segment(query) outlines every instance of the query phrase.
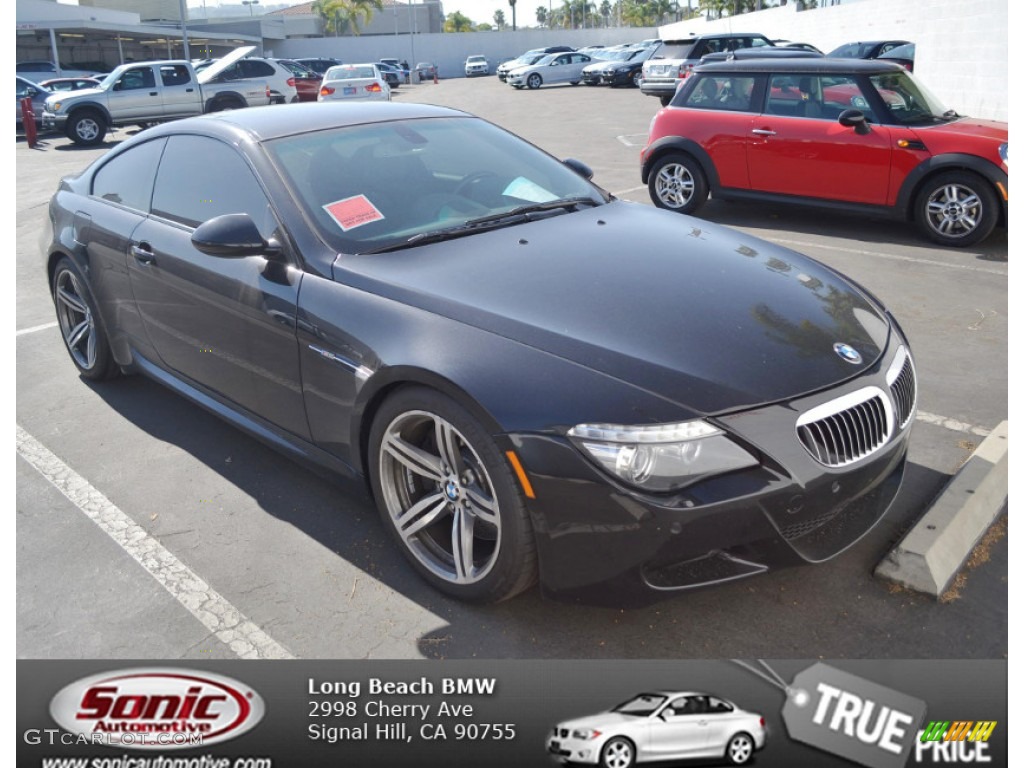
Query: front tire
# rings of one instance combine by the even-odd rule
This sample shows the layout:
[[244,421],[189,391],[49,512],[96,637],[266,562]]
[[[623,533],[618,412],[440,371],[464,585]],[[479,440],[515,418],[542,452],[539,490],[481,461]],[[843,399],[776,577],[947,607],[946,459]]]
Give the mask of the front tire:
[[631,81],[632,85],[636,88],[640,88],[643,80],[643,74],[641,70],[637,70],[632,76]]
[[62,338],[74,364],[82,377],[91,380],[103,380],[115,375],[120,371],[113,358],[105,329],[83,275],[71,259],[62,257],[55,268],[52,281],[52,295]]
[[933,241],[943,245],[955,247],[966,247],[982,241],[989,236],[995,227],[999,216],[999,207],[996,195],[987,181],[978,175],[963,171],[951,171],[939,174],[926,182],[917,196],[915,215],[916,221],[923,234]]
[[528,589],[536,580],[537,558],[532,529],[519,487],[508,463],[489,434],[463,406],[434,390],[410,386],[389,397],[377,412],[371,430],[368,455],[371,484],[381,518],[407,558],[426,581],[444,593],[469,602],[499,602]]
[[652,168],[648,180],[649,195],[653,203],[658,207],[684,214],[694,213],[706,202],[709,192],[707,181],[699,164],[692,156],[684,154],[669,154],[659,159]]
[[542,77],[538,74],[534,73],[529,76],[527,80],[527,85],[529,89],[536,89],[540,88],[543,82]]
[[636,761],[636,752],[633,744],[627,739],[620,737],[611,738],[603,747],[600,756],[600,765],[604,768],[634,768]]
[[725,757],[730,765],[745,765],[751,758],[754,751],[754,741],[747,733],[740,733],[733,736],[730,740],[726,748]]
[[73,115],[68,123],[67,136],[76,144],[83,146],[94,146],[102,143],[107,131],[107,123],[101,114],[94,110],[82,110]]

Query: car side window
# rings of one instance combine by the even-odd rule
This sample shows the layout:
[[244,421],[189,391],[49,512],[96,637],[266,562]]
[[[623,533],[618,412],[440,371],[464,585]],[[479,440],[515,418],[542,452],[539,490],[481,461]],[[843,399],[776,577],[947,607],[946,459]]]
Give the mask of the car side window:
[[119,154],[100,167],[93,177],[92,195],[103,199],[144,213],[148,213],[157,168],[166,140],[158,139],[138,145]]
[[152,206],[152,214],[192,227],[218,216],[231,213],[248,213],[265,238],[272,234],[276,226],[268,201],[251,169],[234,148],[218,140],[199,136],[178,135],[169,138],[157,174]]
[[191,77],[187,68],[183,65],[162,65],[159,70],[162,82],[164,86],[172,86],[185,84],[191,81]]
[[265,62],[246,59],[239,63],[241,71],[243,77],[249,78],[256,77],[271,77],[275,75],[276,71],[273,66]]
[[689,92],[680,106],[695,108],[737,111],[751,111],[755,77],[747,75],[716,75],[702,74]]
[[733,707],[728,703],[715,697],[708,697],[708,708],[707,712],[710,714],[723,714],[733,712]]
[[114,86],[114,90],[122,91],[129,90],[135,90],[155,87],[155,78],[151,68],[145,67],[146,68],[131,69],[123,73]]

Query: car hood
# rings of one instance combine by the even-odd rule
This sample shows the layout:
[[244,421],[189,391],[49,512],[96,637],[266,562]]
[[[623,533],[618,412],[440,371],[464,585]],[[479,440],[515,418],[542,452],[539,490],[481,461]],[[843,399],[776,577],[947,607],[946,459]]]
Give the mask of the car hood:
[[47,96],[46,102],[63,102],[71,100],[76,100],[101,97],[106,95],[106,91],[102,88],[94,87],[92,88],[80,89],[72,91],[58,92],[51,91]]
[[[866,371],[885,349],[890,325],[883,311],[852,283],[812,259],[734,230],[640,204],[617,202],[463,238],[384,254],[340,257],[334,266],[336,279],[518,341],[651,391],[700,414],[718,413],[787,399],[831,386]],[[863,359],[858,365],[845,361],[833,348],[840,343],[853,346]]]
[[598,714],[562,722],[556,726],[560,729],[589,729],[602,731],[622,725],[631,725],[644,722],[647,718],[642,716],[635,716],[625,715],[615,712],[604,712]]
[[985,120],[973,118],[964,118],[926,127],[914,126],[915,130],[922,131],[923,136],[933,136],[938,135],[954,137],[968,136],[1002,142],[1008,142],[1008,124],[1004,122]]

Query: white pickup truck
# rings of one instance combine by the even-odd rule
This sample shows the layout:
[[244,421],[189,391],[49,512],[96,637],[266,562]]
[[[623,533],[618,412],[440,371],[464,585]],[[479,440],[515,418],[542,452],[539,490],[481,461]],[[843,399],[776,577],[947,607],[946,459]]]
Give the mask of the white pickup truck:
[[173,60],[129,63],[119,66],[104,78],[98,87],[55,95],[46,100],[42,118],[42,129],[62,131],[76,144],[87,146],[100,144],[111,127],[126,125],[144,125],[211,112],[270,104],[271,94],[268,82],[261,80],[234,80],[222,83],[211,82],[222,70],[252,51],[253,46],[237,49],[197,75],[189,61]]

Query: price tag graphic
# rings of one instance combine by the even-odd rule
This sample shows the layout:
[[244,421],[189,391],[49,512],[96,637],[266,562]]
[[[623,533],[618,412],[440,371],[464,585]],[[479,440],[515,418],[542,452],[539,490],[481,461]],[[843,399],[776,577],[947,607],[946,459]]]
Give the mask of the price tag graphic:
[[786,687],[787,699],[782,709],[783,721],[792,739],[871,768],[901,768],[905,765],[925,716],[926,702],[821,663],[818,663],[796,675],[792,683]]

